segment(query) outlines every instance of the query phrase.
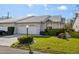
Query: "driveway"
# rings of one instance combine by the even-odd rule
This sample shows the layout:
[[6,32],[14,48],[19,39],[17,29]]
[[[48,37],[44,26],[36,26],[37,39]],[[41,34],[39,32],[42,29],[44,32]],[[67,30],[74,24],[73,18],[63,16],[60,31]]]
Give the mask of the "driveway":
[[[22,50],[9,47],[5,46],[1,46],[0,44],[0,54],[29,54],[29,51],[27,50]],[[33,51],[34,54],[42,54],[44,53]]]
[[[20,35],[9,35],[11,36],[6,36],[0,37],[0,54],[29,54],[29,51],[28,50],[24,50],[12,48],[10,47],[13,43],[17,41],[17,37],[22,36]],[[35,53],[33,54],[43,54],[40,52],[32,51]]]
[[11,36],[6,36],[0,37],[0,45],[6,46],[10,46],[12,44],[17,41],[17,37],[21,35],[9,35]]

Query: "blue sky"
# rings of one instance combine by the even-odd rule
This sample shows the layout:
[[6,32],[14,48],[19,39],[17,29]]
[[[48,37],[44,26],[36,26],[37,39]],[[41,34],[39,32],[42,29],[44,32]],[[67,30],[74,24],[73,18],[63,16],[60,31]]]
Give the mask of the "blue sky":
[[66,18],[66,19],[70,19],[70,18],[74,17],[74,12],[79,11],[77,10],[79,6],[78,7],[78,3],[77,5],[75,4],[0,4],[0,16],[6,16],[8,11],[10,14],[10,16],[15,17],[29,16],[36,16],[49,15],[53,16],[54,15],[60,15]]

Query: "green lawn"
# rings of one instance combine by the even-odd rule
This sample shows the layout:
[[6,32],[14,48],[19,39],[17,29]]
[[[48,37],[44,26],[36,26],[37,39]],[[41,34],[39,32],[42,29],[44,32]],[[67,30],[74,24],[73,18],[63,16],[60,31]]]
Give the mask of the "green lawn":
[[[56,37],[45,37],[47,38],[43,37],[34,37],[34,39],[35,43],[31,44],[31,46],[32,50],[36,51],[40,51],[46,53],[66,53],[73,54],[71,53],[75,54],[79,53],[79,38],[71,38],[67,39],[70,41],[68,41],[64,39],[60,39]],[[17,47],[17,48],[24,49],[28,49],[28,47],[26,46],[19,46],[21,47]],[[17,44],[19,43],[16,43],[11,46],[12,47],[16,48]]]

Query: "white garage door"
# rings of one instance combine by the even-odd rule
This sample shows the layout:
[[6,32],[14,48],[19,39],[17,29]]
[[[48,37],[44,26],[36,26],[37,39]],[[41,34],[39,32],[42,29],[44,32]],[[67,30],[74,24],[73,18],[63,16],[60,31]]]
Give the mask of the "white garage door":
[[[28,29],[28,33],[31,34],[39,34],[40,32],[40,27],[34,26],[30,26]],[[17,33],[20,34],[26,34],[27,32],[27,30],[25,26],[21,26],[23,27],[18,27],[17,29]]]
[[7,31],[8,30],[7,27],[0,27],[0,31],[1,30]]
[[39,34],[40,32],[40,27],[32,26],[30,28],[29,26],[28,33],[31,34]]
[[25,27],[21,26],[23,27],[17,27],[17,33],[20,34],[26,34],[26,30]]

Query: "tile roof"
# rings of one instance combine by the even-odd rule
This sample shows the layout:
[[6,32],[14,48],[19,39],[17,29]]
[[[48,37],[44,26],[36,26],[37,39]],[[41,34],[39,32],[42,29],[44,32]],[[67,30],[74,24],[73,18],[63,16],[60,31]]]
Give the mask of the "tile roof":
[[20,17],[18,18],[14,18],[4,19],[0,19],[0,23],[14,23],[20,20],[22,20],[27,18],[27,19],[31,17]]
[[14,22],[18,23],[22,23],[33,22],[44,22],[49,19],[50,20],[53,22],[62,22],[62,17],[60,16],[31,16],[27,17],[22,17],[16,18],[4,19],[0,20],[0,23],[16,23]]
[[18,21],[15,23],[20,23],[31,22],[42,22],[46,20],[46,18],[47,20],[49,16],[33,16],[33,17],[26,19]]

